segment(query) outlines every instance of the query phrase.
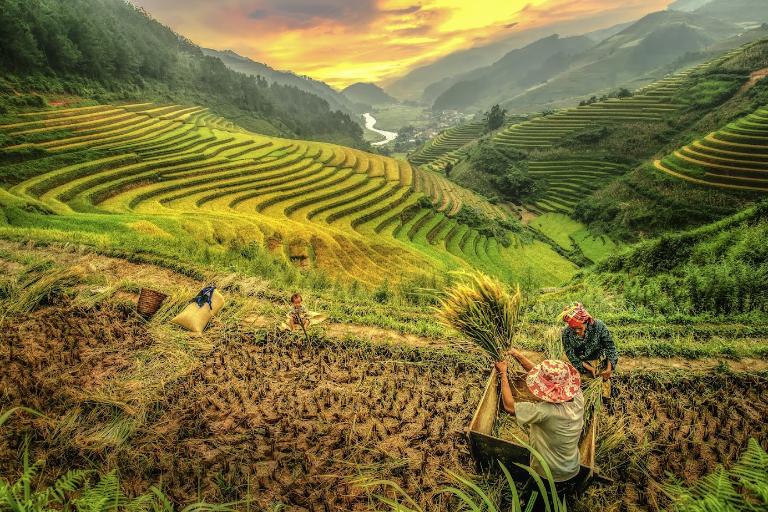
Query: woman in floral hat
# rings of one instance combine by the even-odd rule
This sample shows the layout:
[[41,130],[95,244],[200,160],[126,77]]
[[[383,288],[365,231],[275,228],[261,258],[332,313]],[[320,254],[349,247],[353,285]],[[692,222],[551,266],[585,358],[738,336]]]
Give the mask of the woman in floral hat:
[[[557,360],[546,360],[536,366],[520,352],[514,349],[509,352],[527,372],[526,383],[530,393],[540,401],[533,402],[516,402],[508,378],[506,361],[496,362],[495,366],[501,377],[502,406],[506,412],[516,417],[518,423],[529,430],[529,443],[533,449],[537,451],[548,465],[559,492],[566,493],[574,489],[580,468],[579,442],[583,427],[584,403],[579,372],[568,362]],[[536,459],[532,457],[531,466],[539,475],[544,475],[544,470]]]
[[593,318],[580,302],[565,307],[561,318],[567,325],[562,332],[562,339],[564,351],[575,368],[584,376],[591,378],[602,377],[604,382],[603,393],[604,398],[610,398],[611,390],[609,381],[616,368],[618,357],[617,350],[609,330],[601,320]]

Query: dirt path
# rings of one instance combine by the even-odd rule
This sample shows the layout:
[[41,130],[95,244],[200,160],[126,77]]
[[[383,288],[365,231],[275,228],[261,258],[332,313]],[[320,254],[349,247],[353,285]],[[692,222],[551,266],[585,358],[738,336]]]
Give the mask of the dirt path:
[[749,79],[740,89],[737,94],[740,95],[744,94],[757,84],[757,83],[768,75],[768,68],[763,68],[752,73]]
[[[109,282],[114,283],[122,280],[162,290],[171,287],[187,286],[194,289],[207,285],[157,265],[132,263],[124,260],[91,253],[79,253],[55,247],[35,248],[12,242],[0,241],[0,252],[13,253],[17,252],[51,260],[59,264],[84,267],[90,273],[103,276]],[[645,370],[679,370],[706,373],[725,364],[733,371],[768,371],[768,361],[749,358],[734,360],[722,358],[704,358],[698,359],[643,357],[636,358],[622,357],[620,363],[620,371]],[[326,322],[320,327],[327,336],[338,338],[352,337],[374,343],[399,344],[423,348],[447,348],[456,345],[447,335],[445,339],[418,336],[380,327],[342,323]],[[263,314],[255,314],[244,319],[245,323],[256,329],[272,329],[283,319]],[[21,269],[18,263],[0,257],[0,268],[6,272]],[[541,361],[543,353],[527,352],[528,356],[535,361]],[[137,300],[138,295],[130,293],[121,293],[121,297]]]

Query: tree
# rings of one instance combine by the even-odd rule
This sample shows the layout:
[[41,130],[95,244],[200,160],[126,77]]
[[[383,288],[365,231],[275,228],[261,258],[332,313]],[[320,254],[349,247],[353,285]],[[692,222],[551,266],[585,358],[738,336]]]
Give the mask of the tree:
[[496,104],[491,109],[491,110],[485,113],[485,120],[488,130],[491,131],[495,130],[499,128],[504,124],[506,117],[507,111]]
[[502,176],[496,178],[495,182],[498,189],[505,197],[515,200],[520,200],[536,193],[538,189],[538,183],[525,171],[513,166],[506,171]]
[[619,98],[628,98],[633,96],[633,94],[629,89],[625,88],[622,88],[617,92],[616,97]]
[[503,175],[511,165],[512,161],[502,153],[487,143],[482,143],[477,146],[470,159],[470,164],[473,169],[479,172],[499,176]]
[[452,172],[453,168],[453,163],[449,162],[448,162],[445,167],[445,175],[446,177],[450,177],[450,173]]

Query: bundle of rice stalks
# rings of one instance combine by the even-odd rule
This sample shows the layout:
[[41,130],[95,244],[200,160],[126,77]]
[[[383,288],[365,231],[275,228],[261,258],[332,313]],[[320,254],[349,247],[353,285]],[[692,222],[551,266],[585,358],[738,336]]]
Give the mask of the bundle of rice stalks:
[[451,288],[440,302],[437,315],[441,321],[461,333],[483,350],[495,361],[501,360],[504,352],[510,348],[511,340],[520,328],[520,316],[521,294],[519,286],[511,294],[502,283],[481,273],[466,274],[467,279]]
[[9,296],[4,299],[5,314],[11,315],[13,314],[28,313],[39,307],[69,300],[67,296],[73,293],[73,288],[82,283],[85,277],[84,270],[77,268],[48,268],[42,267],[34,267],[23,274],[20,279],[18,285],[6,291]]
[[598,418],[602,407],[603,379],[601,378],[597,378],[592,380],[591,380],[583,390],[584,400],[584,421],[585,429],[589,424],[593,418]]

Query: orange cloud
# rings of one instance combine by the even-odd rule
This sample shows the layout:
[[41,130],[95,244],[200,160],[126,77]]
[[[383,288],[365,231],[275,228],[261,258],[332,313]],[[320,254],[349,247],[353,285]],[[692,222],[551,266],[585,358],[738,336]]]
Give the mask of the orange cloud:
[[630,20],[665,7],[669,0],[623,0],[618,7],[614,0],[285,0],[133,0],[162,22],[201,45],[217,49],[229,49],[279,69],[288,69],[342,87],[357,81],[377,82],[401,75],[411,68],[433,61],[454,51],[493,42],[519,31],[569,22],[581,22],[590,30]]

